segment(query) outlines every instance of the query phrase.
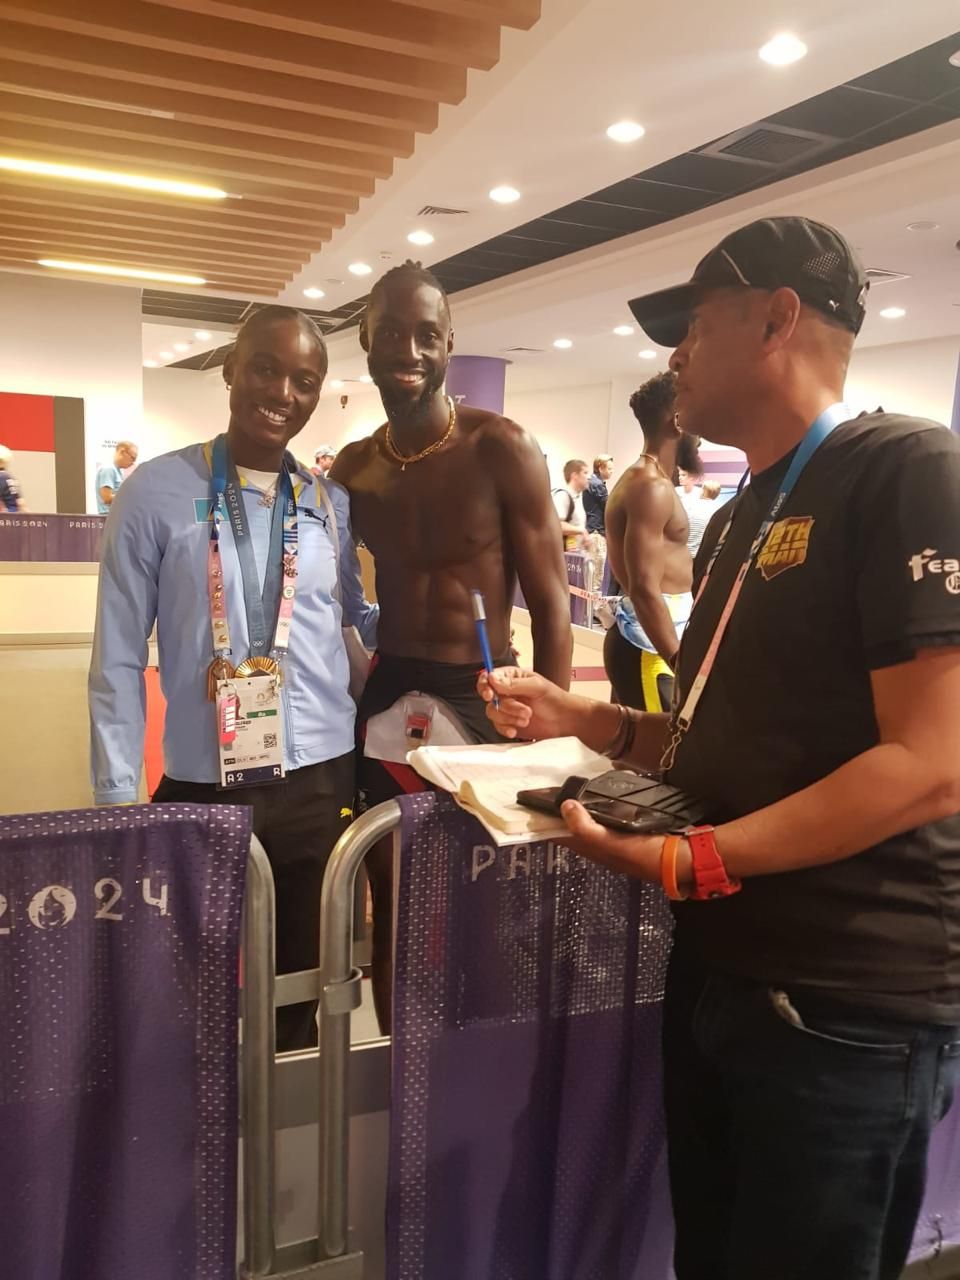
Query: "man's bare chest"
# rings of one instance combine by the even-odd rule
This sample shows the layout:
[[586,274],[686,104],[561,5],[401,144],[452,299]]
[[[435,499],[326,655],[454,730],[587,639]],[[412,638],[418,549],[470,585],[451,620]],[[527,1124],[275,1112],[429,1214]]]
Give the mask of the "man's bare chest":
[[501,541],[501,510],[492,477],[471,467],[433,467],[417,472],[415,464],[402,471],[396,466],[372,468],[365,482],[351,488],[351,506],[354,531],[380,563],[417,564],[431,567],[468,562]]

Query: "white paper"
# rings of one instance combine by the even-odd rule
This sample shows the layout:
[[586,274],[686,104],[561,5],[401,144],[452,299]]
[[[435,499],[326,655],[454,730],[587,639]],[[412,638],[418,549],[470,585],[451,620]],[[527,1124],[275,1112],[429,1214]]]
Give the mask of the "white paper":
[[[407,762],[427,781],[453,794],[459,805],[480,820],[498,846],[561,837],[568,832],[561,819],[527,809],[516,804],[517,791],[562,785],[571,774],[592,778],[610,770],[613,762],[588,748],[574,736],[519,744],[486,744],[461,747],[420,747],[408,753]],[[470,802],[471,790],[477,801],[507,822],[523,821],[526,830],[506,832],[486,819]],[[460,795],[464,783],[470,783],[467,795]]]

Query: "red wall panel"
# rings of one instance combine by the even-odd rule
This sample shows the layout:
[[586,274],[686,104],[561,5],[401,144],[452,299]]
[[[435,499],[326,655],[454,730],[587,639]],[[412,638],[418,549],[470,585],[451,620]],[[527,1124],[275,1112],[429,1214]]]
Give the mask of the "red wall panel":
[[0,442],[15,452],[54,452],[54,398],[50,396],[0,392]]

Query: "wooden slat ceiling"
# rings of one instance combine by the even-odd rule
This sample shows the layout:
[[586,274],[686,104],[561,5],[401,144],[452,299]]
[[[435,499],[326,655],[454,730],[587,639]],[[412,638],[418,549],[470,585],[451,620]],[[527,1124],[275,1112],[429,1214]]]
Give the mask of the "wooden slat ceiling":
[[274,297],[392,171],[394,160],[412,155],[416,135],[436,128],[440,103],[459,103],[465,95],[468,68],[487,70],[498,61],[502,27],[530,28],[539,17],[540,0],[287,0],[40,0],[0,1],[0,155],[207,184],[230,192],[229,200],[203,201],[0,171],[0,266],[32,266],[41,257],[199,274],[211,289]]

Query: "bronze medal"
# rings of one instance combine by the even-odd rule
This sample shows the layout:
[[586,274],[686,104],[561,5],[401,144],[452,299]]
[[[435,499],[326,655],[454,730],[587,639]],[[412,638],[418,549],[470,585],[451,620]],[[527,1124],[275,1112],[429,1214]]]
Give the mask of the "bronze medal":
[[232,679],[236,673],[233,666],[225,657],[219,656],[213,660],[208,668],[207,679],[207,696],[209,701],[215,701],[217,694],[217,686],[220,681]]

